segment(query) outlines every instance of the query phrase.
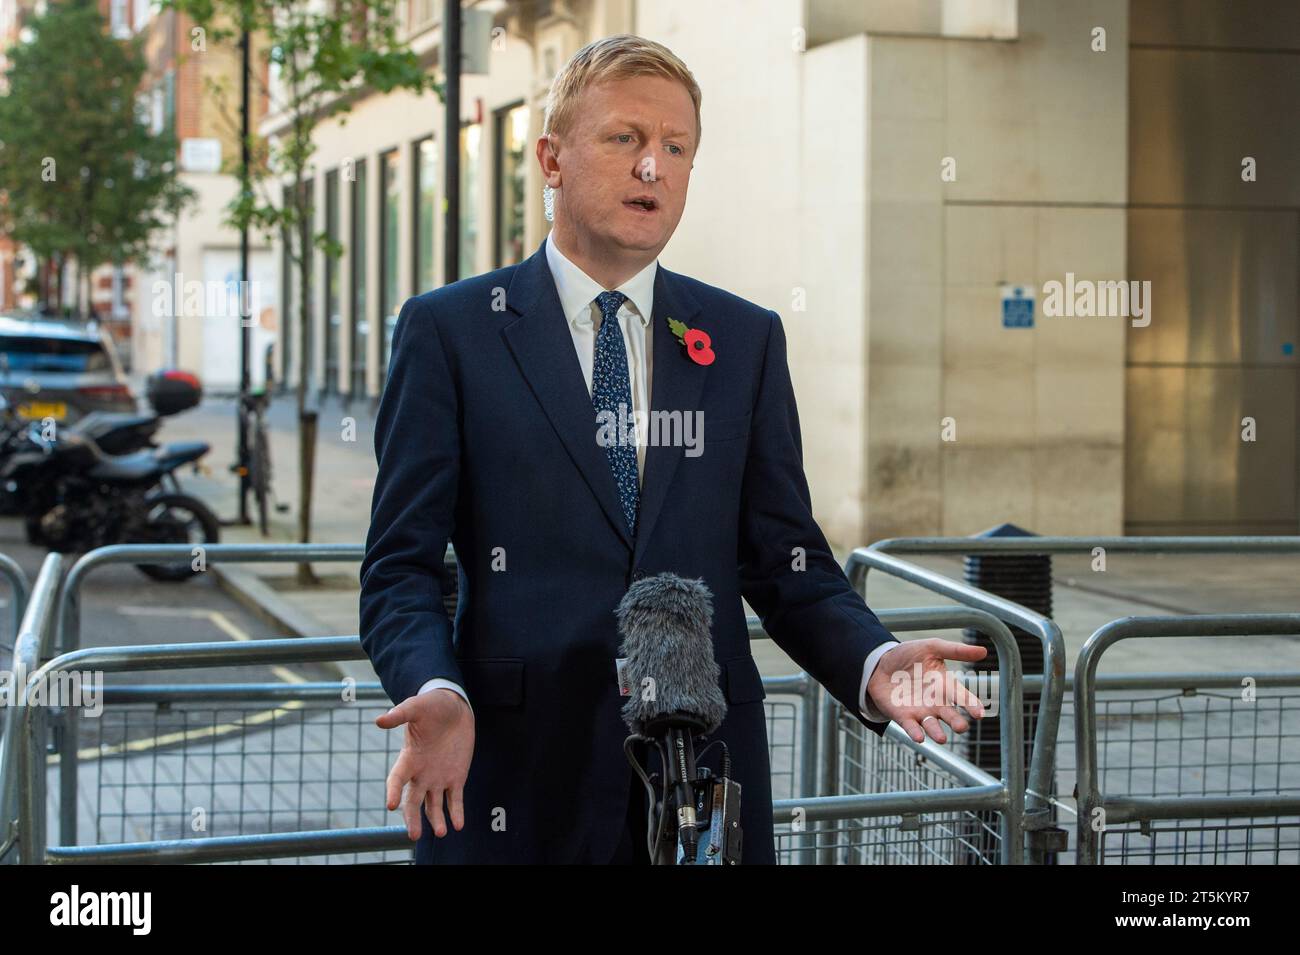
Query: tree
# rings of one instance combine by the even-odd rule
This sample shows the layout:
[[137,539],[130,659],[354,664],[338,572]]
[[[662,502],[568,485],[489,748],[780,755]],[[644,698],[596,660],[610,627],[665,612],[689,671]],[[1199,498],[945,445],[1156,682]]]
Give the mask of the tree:
[[103,263],[148,260],[151,237],[169,224],[196,195],[175,178],[176,139],[170,129],[154,134],[138,105],[137,94],[146,68],[139,37],[124,41],[110,36],[93,0],[66,0],[48,5],[47,12],[32,22],[32,40],[11,48],[6,95],[0,98],[0,179],[0,225],[45,261],[75,256],[78,271],[77,290],[89,309],[89,281],[92,270]]
[[[184,12],[194,21],[190,55],[201,54],[211,45],[237,46],[242,28],[259,39],[259,57],[268,68],[266,77],[278,74],[278,82],[263,78],[262,70],[251,69],[250,84],[268,99],[268,113],[283,118],[283,131],[272,138],[250,134],[249,151],[254,158],[247,185],[227,209],[227,222],[232,228],[255,227],[269,239],[276,230],[299,279],[298,316],[300,355],[313,355],[313,332],[309,307],[310,255],[316,248],[333,257],[341,255],[342,245],[311,229],[314,133],[318,125],[349,111],[352,99],[362,92],[388,93],[398,89],[442,92],[399,36],[395,0],[165,0],[163,5]],[[300,500],[299,540],[305,544],[311,540],[311,509],[315,451],[317,390],[312,387],[312,361],[300,360],[296,390],[299,425]],[[215,82],[209,90],[234,131],[240,104],[240,92]],[[290,184],[287,203],[272,195],[268,186],[278,182]],[[310,565],[302,563],[297,572],[301,583],[315,582]]]

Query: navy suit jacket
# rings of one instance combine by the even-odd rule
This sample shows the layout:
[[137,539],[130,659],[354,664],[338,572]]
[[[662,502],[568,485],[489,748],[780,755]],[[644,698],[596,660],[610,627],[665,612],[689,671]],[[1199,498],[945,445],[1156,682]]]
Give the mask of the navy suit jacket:
[[[777,313],[660,266],[655,278],[651,408],[703,413],[703,453],[691,458],[682,446],[648,446],[635,540],[629,535],[588,392],[542,246],[523,262],[413,297],[401,308],[375,431],[378,471],[361,580],[361,640],[391,700],[401,702],[437,676],[465,686],[476,716],[476,746],[465,786],[465,827],[437,840],[426,821],[415,855],[420,862],[605,863],[613,856],[624,826],[630,783],[615,666],[620,643],[614,609],[634,579],[663,572],[703,579],[714,595],[713,643],[729,714],[714,736],[726,741],[742,792],[743,862],[775,861],[763,683],[750,650],[742,596],[780,647],[857,718],[861,677],[866,655],[891,636],[846,579],[813,517],[782,325]],[[708,332],[716,358],[710,366],[694,363],[666,326],[668,317]],[[459,561],[457,582],[443,568],[448,539]],[[441,597],[460,586],[455,621],[448,619]]]

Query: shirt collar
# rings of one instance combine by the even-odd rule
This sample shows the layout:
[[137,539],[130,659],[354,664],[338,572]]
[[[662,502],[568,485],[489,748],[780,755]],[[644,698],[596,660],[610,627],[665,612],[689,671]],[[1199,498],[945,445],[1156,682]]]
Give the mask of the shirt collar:
[[[552,233],[547,236],[545,243],[547,258],[566,320],[570,323],[591,321],[591,304],[596,297],[606,290],[560,252],[555,244]],[[658,266],[657,259],[614,289],[625,295],[638,316],[643,327],[648,326],[653,308],[654,281]]]

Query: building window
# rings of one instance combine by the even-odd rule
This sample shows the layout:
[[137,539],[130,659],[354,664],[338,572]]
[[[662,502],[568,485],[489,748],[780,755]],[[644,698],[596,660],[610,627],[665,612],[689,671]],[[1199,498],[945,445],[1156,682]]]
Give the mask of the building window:
[[414,295],[433,289],[436,283],[435,236],[437,176],[436,140],[430,137],[418,141],[412,146],[417,172],[417,192],[414,209],[414,238],[412,247],[414,259]]
[[[339,342],[341,321],[339,287],[339,260],[328,253],[324,256],[325,276],[325,308],[324,347],[325,363],[324,380],[321,390],[325,393],[335,393],[338,389],[339,367]],[[325,173],[325,232],[331,243],[340,241],[338,215],[339,197],[338,169]]]
[[168,69],[163,77],[162,110],[162,118],[163,128],[169,133],[174,135],[175,131],[175,77],[174,70]]
[[165,127],[165,115],[164,92],[161,85],[154,85],[150,91],[151,102],[150,127],[151,132],[155,135],[161,134]]
[[129,21],[129,0],[111,0],[110,13],[110,26],[112,36],[119,39],[125,39],[131,37],[131,25]]
[[380,351],[382,377],[386,377],[391,349],[392,337],[400,304],[398,257],[399,251],[399,216],[401,188],[399,150],[390,150],[380,156],[380,183],[381,197],[380,218],[380,261],[381,265],[380,312],[382,320]]
[[147,27],[154,15],[154,0],[133,0],[134,4],[134,10],[133,27],[136,33]]
[[495,167],[495,266],[500,267],[521,262],[524,255],[525,189],[527,166],[525,159],[527,144],[530,110],[524,103],[498,111],[495,115],[496,162]]
[[481,150],[482,125],[475,123],[462,126],[460,136],[460,213],[459,236],[459,277],[463,278],[476,274],[477,242],[479,233],[478,200],[479,159]]
[[367,312],[366,284],[368,272],[367,221],[367,180],[365,159],[359,159],[354,166],[355,177],[351,186],[352,204],[351,235],[351,357],[352,369],[350,391],[353,396],[365,395],[369,332],[369,318]]

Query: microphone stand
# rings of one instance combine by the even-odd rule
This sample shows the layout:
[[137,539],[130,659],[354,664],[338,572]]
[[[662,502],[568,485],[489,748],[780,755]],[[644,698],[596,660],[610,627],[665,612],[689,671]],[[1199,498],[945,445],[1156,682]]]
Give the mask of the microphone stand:
[[[729,778],[729,755],[724,755],[723,775],[714,777],[706,767],[697,767],[694,739],[706,729],[706,724],[690,714],[676,713],[646,723],[642,734],[631,735],[625,743],[625,752],[640,776],[649,785],[649,779],[635,762],[630,747],[633,738],[655,743],[666,773],[662,782],[662,799],[653,799],[652,826],[656,836],[650,850],[651,862],[656,865],[735,865],[740,863],[743,834],[740,825],[740,785]],[[665,823],[672,819],[674,834],[664,838]],[[702,821],[705,826],[703,844],[700,839]]]

